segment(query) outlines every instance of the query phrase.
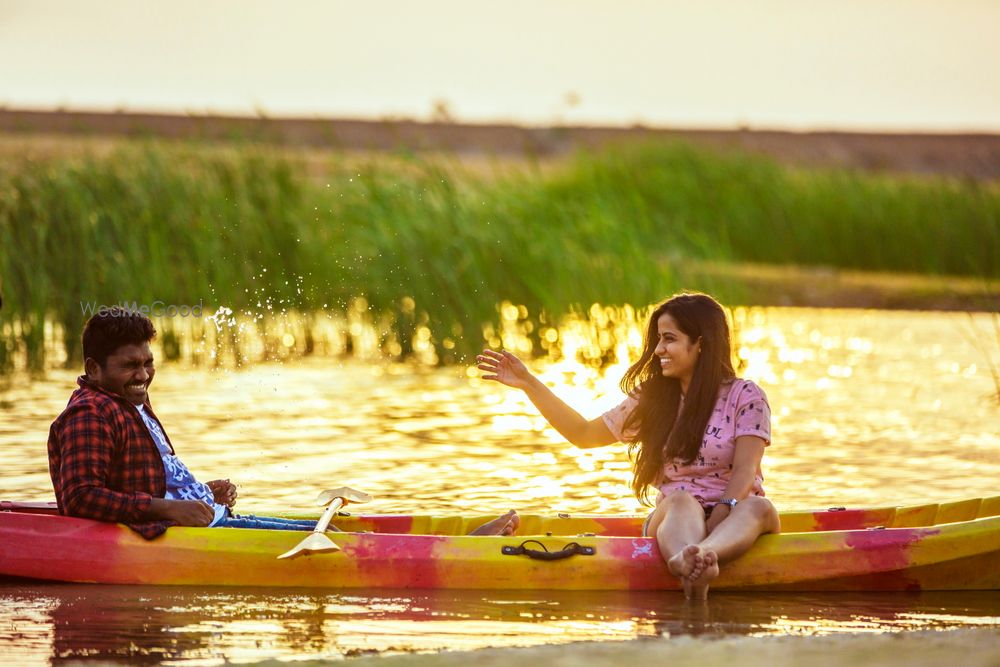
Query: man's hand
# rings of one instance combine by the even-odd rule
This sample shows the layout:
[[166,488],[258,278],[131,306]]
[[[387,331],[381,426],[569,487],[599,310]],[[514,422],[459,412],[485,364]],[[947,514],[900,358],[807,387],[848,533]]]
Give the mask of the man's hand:
[[214,518],[215,514],[212,508],[205,502],[198,500],[171,500],[159,498],[153,498],[145,518],[152,520],[167,520],[182,526],[202,527],[209,526]]
[[206,484],[212,491],[216,503],[230,507],[234,505],[238,494],[236,486],[227,479],[210,480]]

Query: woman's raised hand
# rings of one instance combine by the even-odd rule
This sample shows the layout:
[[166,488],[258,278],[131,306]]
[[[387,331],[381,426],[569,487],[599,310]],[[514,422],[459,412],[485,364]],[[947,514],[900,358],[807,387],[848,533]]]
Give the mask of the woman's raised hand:
[[485,349],[477,358],[477,368],[484,372],[482,379],[496,381],[513,388],[526,389],[533,377],[522,361],[508,351],[496,351]]

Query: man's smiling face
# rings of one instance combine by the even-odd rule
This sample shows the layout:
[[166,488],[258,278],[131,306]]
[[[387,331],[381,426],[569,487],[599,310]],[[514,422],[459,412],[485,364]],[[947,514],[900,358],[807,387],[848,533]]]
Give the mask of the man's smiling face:
[[117,394],[136,405],[144,403],[147,398],[147,391],[155,374],[153,355],[148,342],[140,344],[125,344],[109,355],[104,366],[100,366],[94,359],[88,358],[86,362],[87,377],[95,384],[112,393]]

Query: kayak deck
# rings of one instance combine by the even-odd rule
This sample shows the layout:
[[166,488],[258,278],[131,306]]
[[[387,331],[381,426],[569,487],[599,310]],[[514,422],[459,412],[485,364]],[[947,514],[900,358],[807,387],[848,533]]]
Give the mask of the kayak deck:
[[[780,512],[781,533],[789,533],[878,528],[916,528],[1000,516],[1000,495],[991,497],[965,499],[948,502],[864,508],[835,507],[822,510],[788,510]],[[345,532],[363,532],[462,536],[488,520],[494,519],[497,515],[445,515],[359,514],[341,511],[332,523]],[[617,537],[636,537],[640,535],[645,516],[572,515],[560,514],[556,516],[542,515],[522,515],[518,535],[576,535],[592,533],[596,536]],[[18,512],[46,515],[59,515],[55,502],[22,502],[0,501],[0,512]],[[276,510],[259,510],[256,514],[299,519],[317,519],[319,512]]]
[[[669,574],[653,539],[639,537],[643,517],[522,515],[518,536],[469,537],[464,534],[493,516],[350,515],[337,517],[334,523],[346,533],[327,533],[341,548],[339,552],[311,554],[283,561],[275,557],[298,544],[304,532],[172,527],[164,536],[148,542],[124,526],[55,515],[51,506],[0,503],[0,574],[65,581],[128,584],[420,588],[608,590],[677,590],[679,582]],[[713,590],[1000,590],[1000,496],[988,498],[899,507],[782,512],[782,535],[763,535],[748,553],[723,568]],[[539,560],[517,553],[517,547],[557,553],[572,543],[592,551],[557,560]],[[284,516],[315,517],[284,512]]]

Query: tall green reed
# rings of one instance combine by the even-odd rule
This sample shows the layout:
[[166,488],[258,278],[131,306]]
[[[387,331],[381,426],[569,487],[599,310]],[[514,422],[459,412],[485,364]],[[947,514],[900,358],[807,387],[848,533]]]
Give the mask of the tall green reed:
[[[711,152],[677,144],[633,146],[580,154],[556,171],[521,170],[484,176],[441,158],[350,159],[333,153],[321,180],[308,176],[303,165],[287,154],[255,146],[228,148],[143,142],[123,147],[109,157],[0,164],[0,265],[5,303],[0,315],[0,366],[20,355],[34,368],[42,368],[44,322],[53,321],[66,332],[68,360],[78,362],[77,335],[85,318],[80,303],[204,304],[209,313],[221,304],[256,317],[283,311],[346,310],[359,296],[406,352],[416,325],[431,329],[444,362],[469,353],[483,344],[482,326],[497,321],[497,304],[504,300],[523,305],[542,318],[555,318],[593,303],[650,303],[681,287],[707,289],[725,300],[754,301],[737,283],[692,284],[679,268],[685,259],[811,264],[879,270],[1000,276],[1000,193],[996,185],[783,167],[764,158]],[[169,319],[162,334],[167,343],[174,334]]]

